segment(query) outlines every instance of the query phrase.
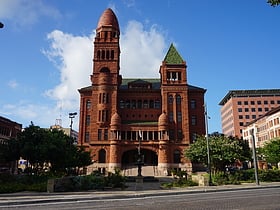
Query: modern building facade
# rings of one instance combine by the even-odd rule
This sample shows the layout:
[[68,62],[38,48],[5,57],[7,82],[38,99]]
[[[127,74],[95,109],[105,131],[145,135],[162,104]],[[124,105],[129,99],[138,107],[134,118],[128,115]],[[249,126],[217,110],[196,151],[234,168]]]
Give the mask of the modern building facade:
[[120,47],[119,43],[120,31],[117,18],[111,9],[106,9],[100,17],[96,30],[96,36],[94,41],[93,68],[90,86],[79,89],[80,97],[80,115],[78,144],[84,146],[93,156],[94,164],[88,168],[88,173],[94,170],[105,171],[114,171],[117,167],[128,175],[133,175],[139,152],[144,165],[143,170],[143,175],[166,175],[172,169],[192,171],[192,163],[185,159],[183,154],[185,149],[192,143],[192,139],[197,135],[205,135],[204,100],[205,89],[189,85],[187,81],[186,63],[173,45],[171,45],[159,69],[159,79],[122,78],[120,74]]
[[225,97],[221,101],[219,104],[221,107],[222,133],[228,136],[236,136],[240,138],[243,136],[242,131],[248,123],[264,115],[269,111],[274,108],[280,105],[280,89],[261,89],[259,90],[233,90],[229,91]]
[[270,141],[272,139],[276,138],[280,138],[280,106],[277,107],[271,110],[259,118],[253,121],[244,127],[243,134],[243,138],[244,140],[248,140],[249,144],[249,145],[252,149],[252,140],[253,136],[251,135],[254,135],[255,141],[255,145],[258,149],[258,147],[263,147],[265,143]]

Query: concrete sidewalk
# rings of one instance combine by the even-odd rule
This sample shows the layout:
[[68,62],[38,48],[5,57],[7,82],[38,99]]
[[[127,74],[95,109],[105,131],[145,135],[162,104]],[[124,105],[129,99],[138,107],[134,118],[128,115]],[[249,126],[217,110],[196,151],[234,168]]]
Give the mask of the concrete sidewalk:
[[193,193],[203,193],[219,191],[226,191],[241,190],[263,188],[280,188],[280,182],[266,183],[264,182],[257,185],[254,183],[249,183],[238,185],[207,186],[199,187],[174,188],[168,189],[152,189],[151,183],[143,183],[143,190],[135,190],[135,183],[130,183],[127,189],[123,190],[114,189],[101,191],[72,192],[62,193],[43,193],[25,192],[6,194],[0,194],[0,208],[4,206],[11,205],[37,203],[44,203],[68,201],[94,200],[107,199],[116,199],[140,197],[156,196],[167,195],[182,194]]

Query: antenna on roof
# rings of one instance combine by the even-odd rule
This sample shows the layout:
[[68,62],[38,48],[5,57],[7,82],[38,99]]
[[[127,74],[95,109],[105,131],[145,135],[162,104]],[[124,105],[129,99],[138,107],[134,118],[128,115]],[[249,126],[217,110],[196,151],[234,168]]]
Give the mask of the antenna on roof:
[[62,111],[62,102],[60,102],[59,109],[59,119],[58,117],[55,121],[55,125],[61,127],[62,127],[62,113],[61,115]]
[[62,127],[62,119],[56,119],[55,124],[55,126],[59,126]]

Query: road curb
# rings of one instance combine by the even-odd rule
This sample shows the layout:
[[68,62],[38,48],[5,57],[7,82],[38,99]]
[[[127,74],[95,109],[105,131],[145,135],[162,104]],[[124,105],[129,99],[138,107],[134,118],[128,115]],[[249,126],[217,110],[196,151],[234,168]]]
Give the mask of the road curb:
[[[99,191],[91,192],[85,192],[63,193],[56,193],[54,194],[46,193],[38,195],[39,194],[17,194],[18,198],[12,194],[5,194],[4,196],[0,195],[0,197],[5,198],[5,201],[0,201],[0,208],[4,206],[8,206],[30,204],[50,203],[55,202],[63,202],[95,200],[118,199],[138,198],[174,195],[192,194],[199,193],[224,192],[222,191],[237,191],[254,189],[273,188],[280,188],[280,185],[271,185],[241,186],[217,186],[201,188],[190,188],[186,189],[182,188],[173,188],[169,189],[141,191],[119,191],[123,194],[117,194],[117,191],[111,191],[112,193],[111,195],[109,190],[103,193]],[[54,197],[56,196],[61,196],[58,198]],[[9,198],[13,199],[12,202]]]

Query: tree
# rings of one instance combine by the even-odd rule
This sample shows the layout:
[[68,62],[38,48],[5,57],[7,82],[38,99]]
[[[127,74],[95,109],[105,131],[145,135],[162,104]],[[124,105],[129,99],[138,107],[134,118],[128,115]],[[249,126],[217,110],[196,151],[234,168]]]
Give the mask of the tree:
[[17,138],[12,138],[10,139],[2,140],[0,144],[0,162],[8,163],[9,169],[13,174],[17,166],[17,159],[18,161],[20,157],[19,144]]
[[279,5],[280,4],[280,0],[267,0],[267,3],[271,4],[270,5],[274,7]]
[[19,136],[19,145],[21,157],[26,160],[30,163],[30,167],[34,173],[44,173],[45,169],[50,169],[51,172],[56,173],[65,173],[69,174],[69,171],[74,171],[71,169],[82,167],[91,164],[90,152],[85,151],[82,149],[73,145],[73,138],[63,133],[63,131],[55,129],[50,130],[48,129],[43,129],[38,126],[34,126],[32,122],[29,127],[25,128],[23,132]]
[[64,134],[62,130],[53,129],[50,133],[48,145],[49,145],[48,160],[50,163],[52,172],[64,172],[77,174],[79,170],[79,168],[87,166],[91,164],[92,162],[91,155],[90,157],[90,152],[84,150],[84,148],[73,145],[74,139]]
[[42,171],[46,162],[47,150],[48,131],[44,129],[42,129],[38,126],[34,126],[32,122],[30,126],[25,128],[23,132],[18,135],[19,143],[21,157],[26,160],[27,160],[34,172],[36,172]]
[[267,162],[272,164],[275,165],[279,162],[280,162],[280,138],[276,138],[266,143],[265,144],[263,148],[260,151],[263,156]]
[[[231,137],[227,137],[223,135],[219,135],[215,134],[216,135],[210,135],[208,139],[209,141],[210,155],[211,169],[214,171],[225,171],[227,166],[231,166],[238,160],[242,161],[250,159],[251,155],[250,150],[248,145],[245,141],[235,138]],[[199,136],[194,143],[190,145],[190,146],[185,152],[185,156],[190,159],[194,163],[201,163],[206,166],[208,165],[207,154],[207,149],[206,140],[205,136]]]

